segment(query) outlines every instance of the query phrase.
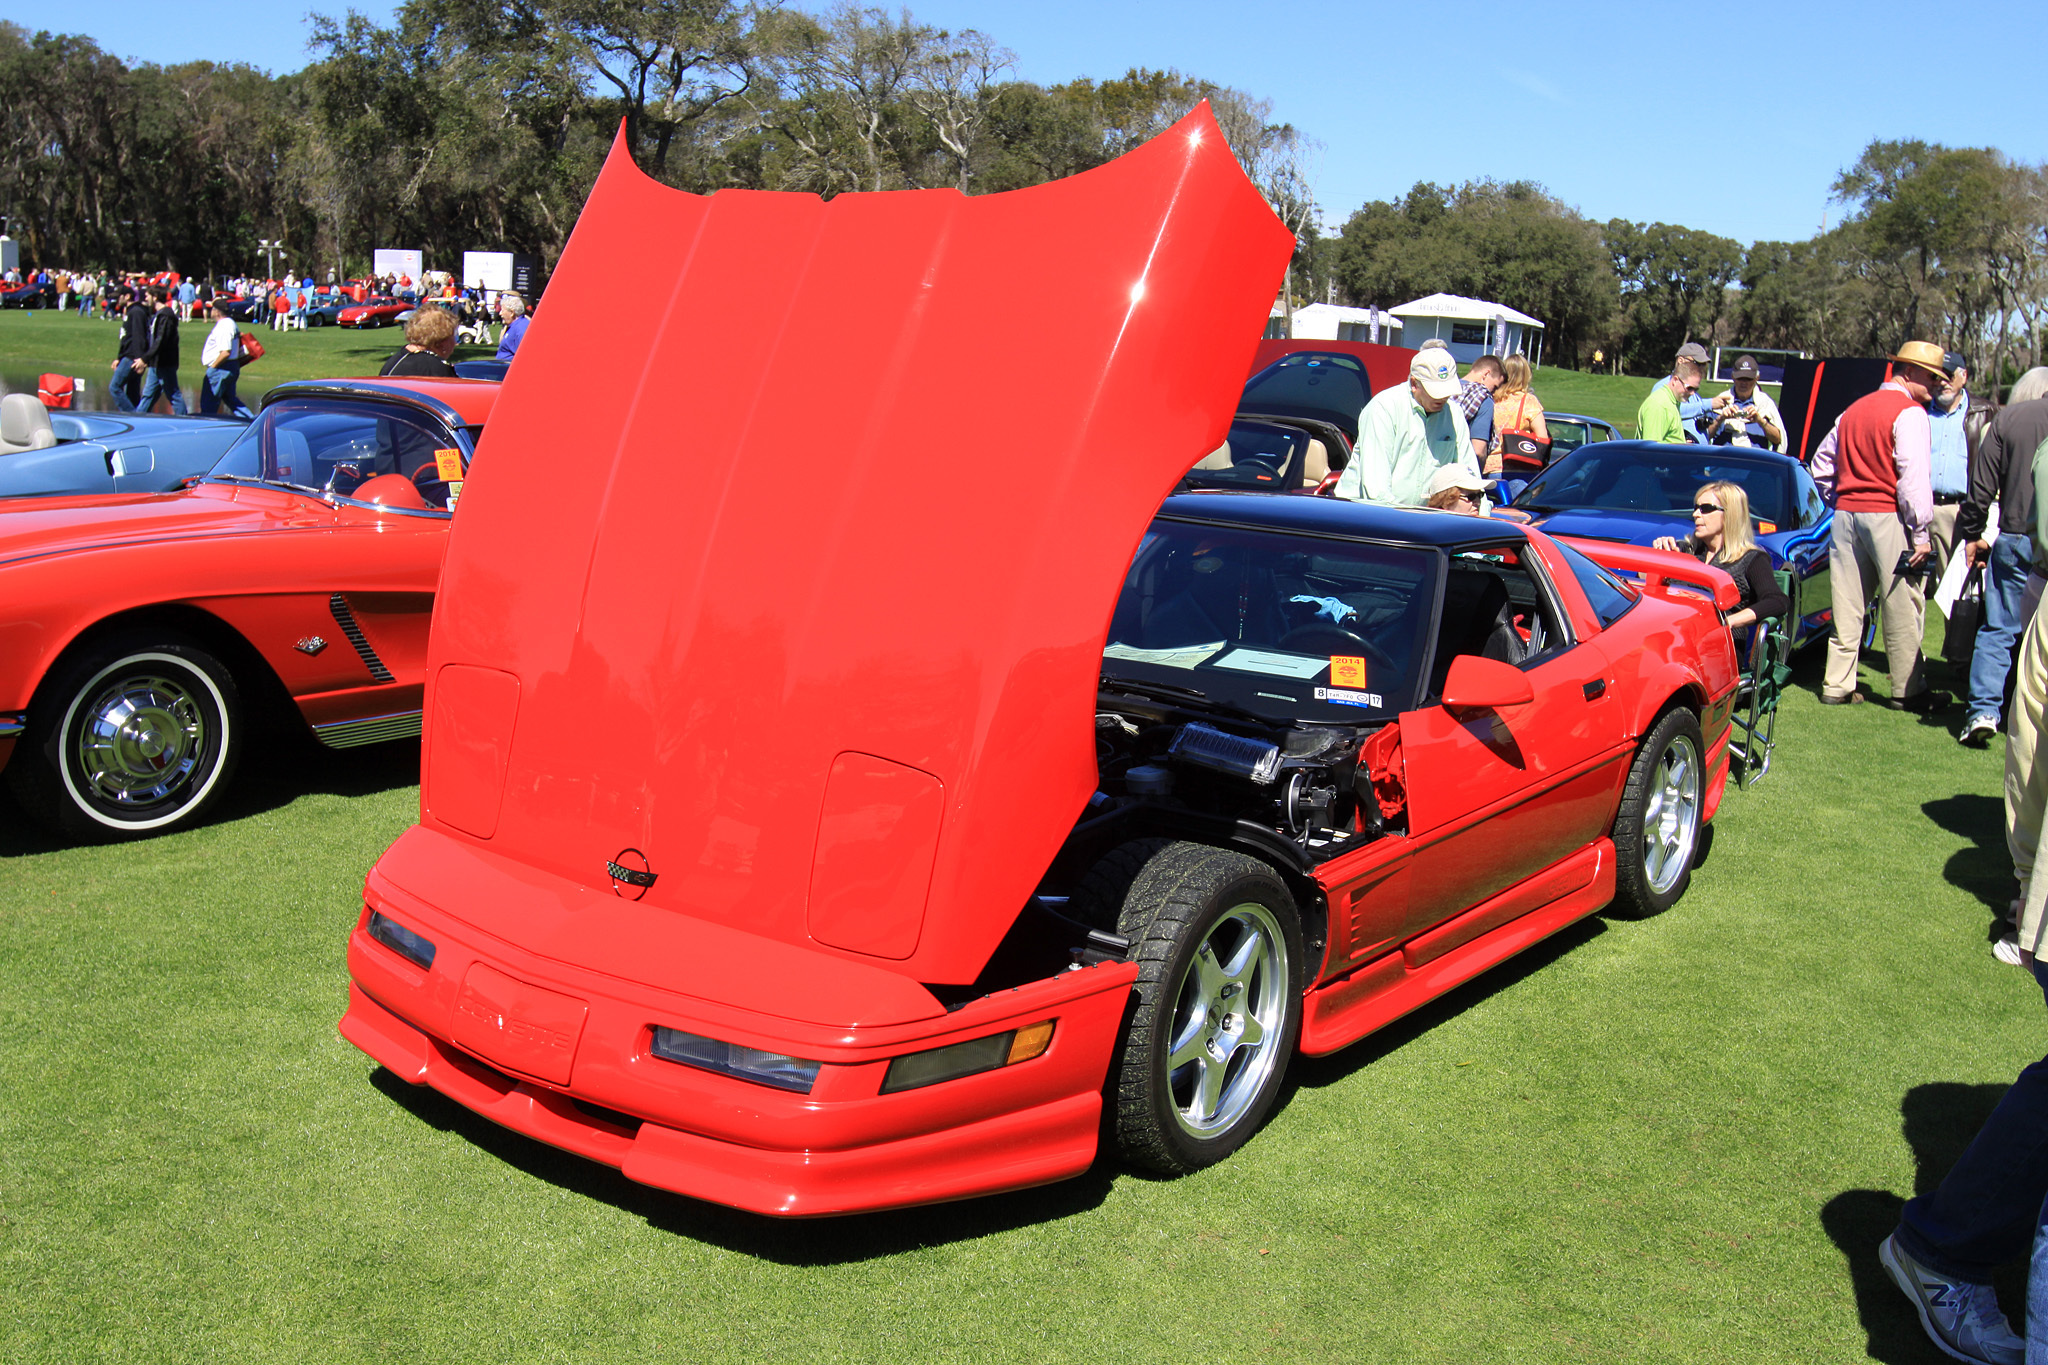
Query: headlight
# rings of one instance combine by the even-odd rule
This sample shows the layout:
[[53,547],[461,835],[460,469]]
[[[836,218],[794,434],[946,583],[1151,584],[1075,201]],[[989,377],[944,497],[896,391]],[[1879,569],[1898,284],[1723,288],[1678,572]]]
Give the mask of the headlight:
[[436,945],[378,912],[372,911],[366,930],[372,938],[424,969],[430,968],[436,953]]
[[880,1090],[886,1094],[934,1084],[998,1068],[1037,1057],[1047,1049],[1054,1033],[1054,1021],[1046,1020],[1012,1031],[892,1059]]
[[821,1063],[705,1037],[662,1026],[654,1026],[652,1054],[661,1059],[799,1093],[809,1093],[816,1079]]

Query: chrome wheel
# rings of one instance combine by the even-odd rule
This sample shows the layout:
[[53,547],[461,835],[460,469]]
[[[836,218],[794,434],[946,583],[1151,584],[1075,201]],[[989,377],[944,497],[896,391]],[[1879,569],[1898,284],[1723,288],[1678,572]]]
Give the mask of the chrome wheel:
[[1700,767],[1698,752],[1688,735],[1673,736],[1657,763],[1644,809],[1642,847],[1645,877],[1652,891],[1660,895],[1669,891],[1691,865],[1699,831]]
[[1169,1040],[1168,1085],[1177,1122],[1190,1135],[1205,1139],[1231,1127],[1253,1105],[1281,1060],[1277,1044],[1288,1005],[1286,983],[1290,978],[1285,940],[1272,912],[1256,902],[1233,906],[1210,929],[1193,956],[1178,988]]
[[119,675],[90,696],[82,696],[66,729],[75,744],[69,771],[92,799],[125,809],[156,807],[189,786],[217,745],[207,719],[208,712],[190,690],[158,670]]

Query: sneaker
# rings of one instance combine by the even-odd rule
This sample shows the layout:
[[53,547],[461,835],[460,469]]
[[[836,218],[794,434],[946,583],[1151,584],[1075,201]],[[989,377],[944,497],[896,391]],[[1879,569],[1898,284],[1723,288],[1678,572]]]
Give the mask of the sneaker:
[[2021,955],[2016,935],[2008,934],[2003,936],[1994,943],[1992,951],[1999,962],[2012,966],[2021,966]]
[[1898,1248],[1896,1232],[1879,1246],[1880,1260],[1893,1280],[1914,1304],[1923,1328],[1939,1349],[1955,1359],[1979,1365],[2025,1365],[2025,1341],[2013,1333],[1989,1286],[1947,1280],[1913,1260]]
[[1959,735],[1959,743],[1968,747],[1984,748],[2000,729],[1998,716],[1980,714],[1971,717]]

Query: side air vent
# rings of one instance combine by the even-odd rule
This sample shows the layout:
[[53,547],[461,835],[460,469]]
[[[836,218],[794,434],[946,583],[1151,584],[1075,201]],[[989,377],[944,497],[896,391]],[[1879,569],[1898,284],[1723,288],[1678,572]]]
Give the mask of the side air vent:
[[331,613],[375,681],[385,684],[394,681],[394,676],[372,648],[343,595],[335,592],[330,598]]

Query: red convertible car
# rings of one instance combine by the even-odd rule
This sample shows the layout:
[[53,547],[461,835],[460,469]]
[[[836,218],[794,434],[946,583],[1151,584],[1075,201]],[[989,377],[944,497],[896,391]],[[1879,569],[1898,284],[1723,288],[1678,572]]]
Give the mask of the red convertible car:
[[[1652,913],[1681,895],[1724,784],[1736,655],[1720,613],[1737,595],[1718,569],[1647,549],[1569,546],[1512,523],[1311,498],[1167,491],[1221,438],[1292,240],[1244,177],[1205,108],[1115,164],[1013,194],[687,195],[655,184],[613,149],[502,396],[489,463],[467,493],[430,644],[421,819],[373,867],[348,955],[352,986],[341,1033],[386,1067],[508,1127],[666,1189],[773,1215],[830,1214],[951,1199],[1059,1180],[1089,1167],[1105,1127],[1126,1160],[1173,1173],[1220,1161],[1258,1130],[1297,1051],[1333,1051],[1612,900]],[[596,409],[574,398],[592,334],[659,366]],[[670,261],[656,307],[613,309],[616,261]],[[556,432],[575,421],[583,467],[565,484]],[[950,460],[959,478],[902,477]]]
[[258,708],[296,718],[332,748],[418,734],[430,612],[464,471],[499,387],[484,381],[352,380],[287,382],[268,391],[262,412],[208,474],[167,493],[16,499],[0,521],[0,770],[25,810],[74,838],[162,833],[200,819],[231,779]]
[[409,301],[388,297],[372,297],[364,302],[341,308],[335,317],[336,326],[352,328],[372,328],[392,325],[400,316],[413,310],[417,305]]

